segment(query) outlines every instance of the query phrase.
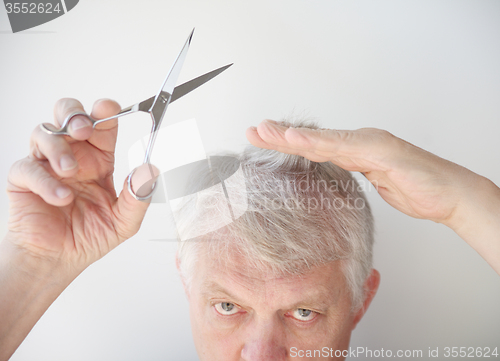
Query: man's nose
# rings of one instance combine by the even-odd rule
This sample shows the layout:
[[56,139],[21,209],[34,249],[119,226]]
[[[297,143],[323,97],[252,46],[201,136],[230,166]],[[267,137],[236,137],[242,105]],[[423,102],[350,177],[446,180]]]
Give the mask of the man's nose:
[[285,343],[285,332],[283,326],[279,320],[275,319],[265,321],[261,320],[252,326],[249,331],[245,343],[241,352],[241,358],[245,361],[281,361],[286,360],[287,355],[287,351]]

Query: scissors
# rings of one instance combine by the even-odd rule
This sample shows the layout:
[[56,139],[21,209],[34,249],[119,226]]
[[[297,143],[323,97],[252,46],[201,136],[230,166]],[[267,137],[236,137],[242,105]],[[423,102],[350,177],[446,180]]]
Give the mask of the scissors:
[[[153,122],[152,128],[145,154],[143,164],[149,164],[154,143],[168,105],[178,99],[210,80],[234,64],[230,64],[212,71],[175,87],[178,77],[186,56],[195,29],[193,29],[171,68],[159,92],[154,96],[134,105],[123,109],[117,114],[111,117],[97,120],[82,112],[76,112],[69,115],[64,121],[61,128],[57,129],[54,125],[47,123],[41,125],[42,129],[50,134],[59,135],[69,135],[68,130],[70,120],[77,115],[82,115],[88,118],[92,123],[93,128],[100,123],[113,119],[140,111],[150,113]],[[133,190],[131,184],[131,179],[135,169],[128,175],[127,182],[129,191],[134,198],[138,200],[145,200],[151,197],[157,183],[153,184],[151,192],[148,196],[144,197],[137,196]]]

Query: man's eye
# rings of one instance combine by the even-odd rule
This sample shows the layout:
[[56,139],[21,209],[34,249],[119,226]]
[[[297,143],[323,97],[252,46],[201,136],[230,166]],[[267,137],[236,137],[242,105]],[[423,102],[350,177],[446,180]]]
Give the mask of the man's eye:
[[292,315],[293,315],[294,318],[300,321],[309,321],[315,318],[317,314],[317,313],[313,311],[308,309],[299,308],[295,310],[294,310]]
[[239,307],[232,303],[226,302],[222,302],[214,305],[217,312],[221,314],[222,315],[231,315],[236,313],[239,311]]

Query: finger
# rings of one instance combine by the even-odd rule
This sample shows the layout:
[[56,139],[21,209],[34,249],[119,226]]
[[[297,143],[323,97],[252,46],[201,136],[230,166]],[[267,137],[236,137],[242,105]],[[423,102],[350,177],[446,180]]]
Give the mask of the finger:
[[[117,114],[121,109],[119,105],[116,101],[109,99],[104,98],[96,101],[93,106],[92,113],[92,117],[95,119],[102,119],[110,117]],[[115,118],[96,125],[96,129],[103,130],[109,129],[116,128],[118,124],[118,118]]]
[[252,126],[253,127],[248,128],[246,132],[246,136],[248,140],[249,140],[251,144],[257,147],[265,149],[274,149],[274,145],[266,143],[260,136],[256,127]]
[[[302,155],[314,161],[325,161],[329,160],[346,169],[366,171],[376,169],[384,169],[388,160],[396,157],[404,142],[386,131],[372,128],[367,128],[356,130],[343,130],[296,128],[284,126],[276,122],[264,121],[257,128],[258,133],[262,140],[267,144],[267,148],[289,153]],[[253,141],[260,142],[254,136]]]
[[[127,180],[125,181],[123,189],[117,201],[114,206],[113,213],[116,218],[116,228],[119,235],[122,240],[129,238],[135,234],[139,229],[147,209],[149,205],[149,201],[140,201],[135,199],[128,190]],[[151,191],[153,185],[160,173],[156,167],[148,164],[144,164],[136,169],[131,180],[133,190],[136,192],[136,195],[143,197],[148,195]]]
[[28,158],[24,158],[13,165],[9,173],[8,179],[9,185],[9,190],[13,192],[24,192],[29,191],[40,196],[46,203],[56,206],[63,206],[68,205],[72,201],[74,197],[70,188],[52,176],[39,161]]
[[271,120],[264,120],[257,128],[257,132],[260,139],[260,143],[265,142],[267,149],[274,149],[278,151],[287,153],[292,154],[297,154],[305,156],[306,153],[311,153],[311,150],[307,148],[300,148],[295,146],[289,142],[286,138],[286,132],[291,128]]
[[64,137],[51,135],[42,130],[40,127],[36,127],[31,136],[30,143],[30,151],[29,158],[40,160],[48,159],[50,165],[57,175],[64,177],[69,177],[74,175],[78,169],[78,164],[70,145]]
[[379,158],[385,154],[391,147],[397,138],[388,132],[383,130],[372,128],[365,128],[357,130],[343,130],[323,129],[323,130],[304,128],[291,128],[286,130],[285,138],[288,146],[298,149],[307,150],[323,156],[332,157],[374,158]]
[[[289,148],[298,151],[316,152],[318,150],[318,141],[324,137],[328,131],[318,129],[304,128],[295,128],[288,126],[269,120],[263,120],[256,129],[261,139],[270,146],[279,147],[283,149]],[[329,151],[335,151],[331,146],[333,144],[328,144],[330,145]],[[338,132],[336,131],[330,130],[330,132]]]
[[[309,159],[313,161],[320,162],[324,162],[329,160],[329,158],[318,155],[312,152],[306,150],[302,150],[284,145],[272,144],[277,142],[275,141],[266,142],[260,135],[259,130],[255,127],[250,127],[246,132],[247,139],[249,140],[251,144],[257,147],[266,149],[270,149],[289,154],[300,155]],[[282,144],[287,144],[284,138]],[[269,136],[265,138],[269,140]],[[269,120],[265,122],[270,122]]]
[[[56,123],[60,128],[68,116],[77,113],[85,113],[84,107],[78,100],[70,98],[64,98],[57,101],[54,108],[54,114]],[[68,132],[71,138],[81,141],[90,138],[93,132],[92,123],[85,115],[77,115],[72,117],[69,124]]]
[[[118,131],[118,119],[114,119],[98,124],[97,124],[91,137],[87,141],[101,150],[109,152],[114,152]],[[118,103],[109,99],[100,99],[94,103],[91,115],[93,119],[102,119],[110,117],[119,113],[121,109]]]
[[373,128],[364,128],[356,130],[334,130],[330,129],[322,130],[316,130],[304,128],[295,128],[286,130],[286,138],[291,147],[298,149],[308,149],[308,151],[323,157],[327,158],[334,163],[347,170],[364,172],[375,171],[387,172],[401,162],[407,162],[408,159],[406,154],[410,145],[399,138],[384,130]]

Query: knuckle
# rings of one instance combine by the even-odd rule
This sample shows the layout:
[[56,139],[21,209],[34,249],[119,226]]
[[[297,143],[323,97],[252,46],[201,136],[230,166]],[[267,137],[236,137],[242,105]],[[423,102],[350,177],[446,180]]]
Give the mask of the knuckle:
[[19,164],[20,165],[19,170],[19,174],[24,178],[31,178],[36,174],[37,170],[37,165],[38,163],[34,160],[27,160]]
[[58,136],[53,136],[45,133],[39,127],[33,131],[32,136],[30,140],[30,152],[35,158],[40,159],[52,157],[59,153],[64,151],[67,145],[66,141],[62,138]]
[[391,142],[392,142],[398,138],[388,131],[383,129],[375,128],[363,128],[361,130],[371,137],[374,141],[382,143]]
[[100,103],[107,103],[109,106],[120,109],[120,106],[118,102],[112,99],[106,98],[100,98],[102,99],[98,99],[94,104],[94,105],[98,105]]
[[25,175],[31,172],[32,167],[33,167],[32,163],[33,162],[28,159],[24,158],[16,162],[13,166],[15,168],[14,171],[16,171],[21,175]]
[[82,106],[80,102],[76,99],[72,98],[60,98],[55,104],[55,109],[59,110],[69,108],[73,108],[78,106]]
[[25,162],[21,170],[23,175],[29,182],[32,186],[32,188],[42,189],[48,186],[53,179],[50,175],[38,161],[32,160],[28,162]]
[[373,135],[381,137],[385,137],[391,135],[387,130],[378,128],[364,128],[366,131]]
[[18,160],[12,164],[12,165],[9,170],[8,177],[8,181],[9,183],[13,183],[12,179],[18,174],[22,173],[22,170],[25,165],[23,164],[26,163],[26,158],[24,158],[19,160]]
[[83,111],[83,106],[79,100],[72,98],[61,98],[55,103],[54,110],[54,116],[57,122],[61,124],[65,117],[69,114],[73,112],[79,111]]
[[35,173],[37,178],[36,180],[39,187],[39,188],[43,189],[50,188],[52,185],[53,187],[54,180],[50,175],[45,172],[39,171]]
[[34,161],[28,158],[24,158],[15,162],[11,167],[8,176],[8,184],[14,186],[19,186],[23,187],[26,183],[26,180],[32,176],[34,166],[33,163]]
[[56,117],[60,114],[62,110],[66,108],[67,104],[73,99],[69,98],[62,98],[58,100],[57,100],[54,106],[54,114]]
[[386,140],[391,140],[396,138],[392,133],[386,130],[380,129],[378,129],[379,135],[382,138]]
[[357,136],[356,131],[346,130],[344,131],[335,131],[335,133],[334,133],[338,138],[340,140],[341,144],[350,144],[354,142],[356,140]]
[[8,179],[7,190],[27,189],[36,194],[40,194],[46,192],[47,189],[53,188],[56,183],[57,185],[57,180],[51,176],[39,161],[27,158],[22,159],[17,161],[12,165],[8,175]]

